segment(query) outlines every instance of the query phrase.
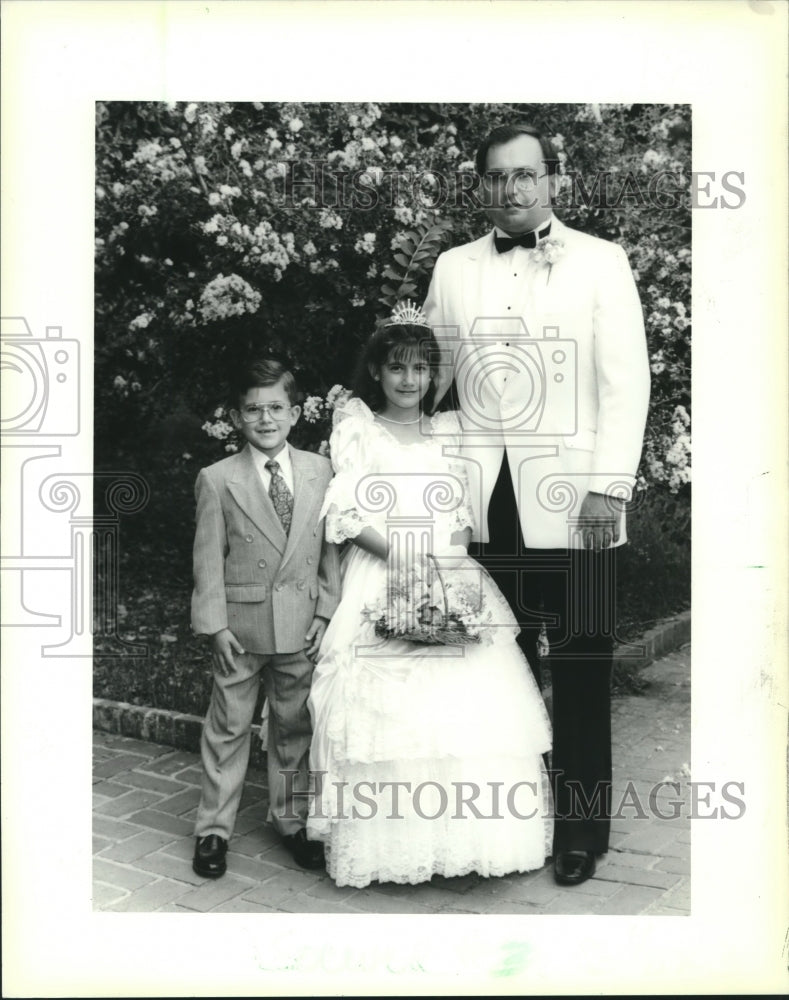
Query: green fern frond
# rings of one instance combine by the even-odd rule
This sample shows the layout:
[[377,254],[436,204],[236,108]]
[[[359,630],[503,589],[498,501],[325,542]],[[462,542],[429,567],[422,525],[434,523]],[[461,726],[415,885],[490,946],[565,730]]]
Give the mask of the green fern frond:
[[442,244],[452,229],[452,223],[446,219],[427,220],[404,233],[397,250],[394,254],[392,260],[383,270],[383,277],[388,280],[382,286],[378,301],[390,312],[398,302],[406,298],[417,298],[419,280],[431,270],[440,252]]

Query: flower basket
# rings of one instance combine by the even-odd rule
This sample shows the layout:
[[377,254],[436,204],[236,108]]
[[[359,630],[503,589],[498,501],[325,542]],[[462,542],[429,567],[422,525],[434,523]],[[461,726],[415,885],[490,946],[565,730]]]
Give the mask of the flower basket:
[[[382,608],[380,603],[363,610],[363,617],[373,624],[375,637],[386,639],[398,639],[424,645],[466,645],[480,642],[480,630],[470,620],[470,608],[451,607],[447,585],[435,556],[428,554],[427,558],[432,565],[440,588],[440,607],[433,602],[431,587],[413,575],[406,583],[390,586],[386,606]],[[424,587],[412,614],[404,615],[396,612],[398,599],[413,606],[413,591],[420,582]]]

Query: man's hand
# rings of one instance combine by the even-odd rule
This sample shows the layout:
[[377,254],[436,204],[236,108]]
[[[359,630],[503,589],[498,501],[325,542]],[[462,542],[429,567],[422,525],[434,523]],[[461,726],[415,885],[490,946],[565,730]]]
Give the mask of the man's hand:
[[244,654],[245,651],[234,635],[229,629],[225,628],[216,633],[211,637],[212,647],[212,658],[214,669],[223,675],[228,676],[235,671],[236,667],[233,653]]
[[310,660],[315,660],[324,635],[327,627],[327,620],[319,616],[315,616],[307,631],[305,638],[306,643],[305,652],[307,656]]
[[624,509],[624,503],[622,499],[604,494],[589,492],[582,503],[577,526],[582,535],[583,548],[597,551],[608,548],[619,540],[621,531],[622,513]]

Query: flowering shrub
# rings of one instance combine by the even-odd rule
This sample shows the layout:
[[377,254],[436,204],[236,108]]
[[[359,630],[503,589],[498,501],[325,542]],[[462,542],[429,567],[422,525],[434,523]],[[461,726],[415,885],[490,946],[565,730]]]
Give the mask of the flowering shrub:
[[621,243],[631,258],[645,312],[654,385],[639,485],[682,491],[689,481],[690,343],[690,110],[684,105],[583,105],[211,103],[110,103],[97,105],[95,396],[97,464],[113,464],[120,449],[143,460],[151,436],[175,407],[198,416],[194,426],[217,440],[218,454],[235,444],[226,410],[228,377],[250,351],[281,356],[292,368],[306,397],[295,437],[301,446],[324,450],[337,387],[349,384],[360,346],[398,294],[422,299],[437,252],[484,233],[488,222],[470,203],[474,149],[494,123],[527,120],[544,126],[555,139],[562,172],[557,212],[569,225]]

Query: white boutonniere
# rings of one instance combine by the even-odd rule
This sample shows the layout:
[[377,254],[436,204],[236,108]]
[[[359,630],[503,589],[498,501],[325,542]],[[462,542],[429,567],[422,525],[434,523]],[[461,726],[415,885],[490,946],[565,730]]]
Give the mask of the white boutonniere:
[[540,240],[532,252],[533,259],[539,263],[546,264],[550,267],[560,259],[565,253],[565,246],[564,241],[558,238],[549,236]]

